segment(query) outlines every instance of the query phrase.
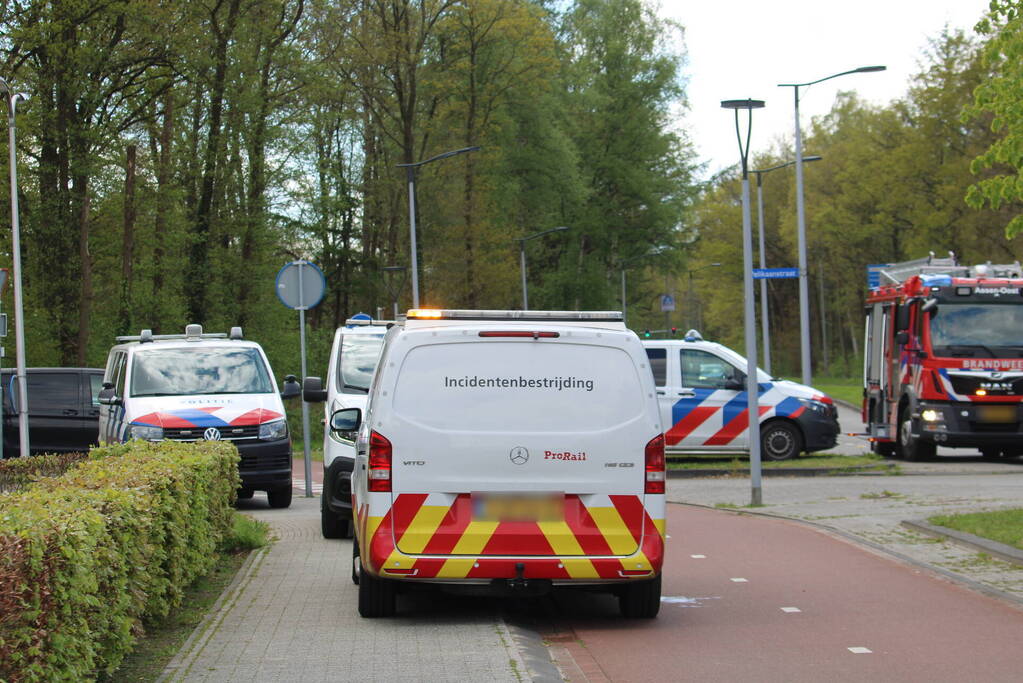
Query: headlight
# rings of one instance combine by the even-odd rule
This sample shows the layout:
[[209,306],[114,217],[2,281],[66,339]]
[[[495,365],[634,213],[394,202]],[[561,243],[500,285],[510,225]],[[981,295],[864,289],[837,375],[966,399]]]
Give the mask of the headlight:
[[259,428],[259,439],[267,441],[285,439],[288,433],[286,420],[282,419],[261,424]]
[[799,400],[801,404],[809,410],[811,410],[823,416],[827,416],[831,414],[831,409],[829,405],[821,401],[812,399],[800,398]]
[[163,431],[162,427],[151,426],[138,424],[132,424],[130,427],[130,437],[150,441],[159,441],[163,439]]
[[942,418],[942,413],[934,409],[926,409],[921,412],[921,417],[924,421],[929,422],[935,422]]

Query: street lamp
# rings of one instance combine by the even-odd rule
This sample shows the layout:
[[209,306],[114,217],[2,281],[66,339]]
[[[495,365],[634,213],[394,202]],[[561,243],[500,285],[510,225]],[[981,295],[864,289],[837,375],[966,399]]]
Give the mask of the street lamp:
[[[388,266],[380,268],[385,274],[385,284],[392,299],[393,305],[393,320],[397,321],[398,315],[398,298],[404,285],[407,268],[404,266]],[[399,274],[401,275],[401,282],[395,287],[395,282]]]
[[16,158],[16,105],[19,100],[28,100],[28,95],[24,93],[15,93],[6,80],[0,78],[0,94],[5,96],[8,106],[9,150],[9,165],[11,192],[13,273],[15,306],[16,357],[18,384],[19,441],[21,457],[30,456],[29,445],[28,410],[24,332],[23,298],[22,291],[22,275]]
[[526,261],[525,242],[551,233],[565,231],[571,229],[566,226],[559,226],[554,228],[536,233],[523,238],[517,238],[520,248],[520,255],[521,277],[523,300],[523,310],[528,310],[528,295],[526,269]]
[[660,254],[666,248],[662,247],[656,247],[642,254],[626,259],[620,260],[618,264],[621,271],[621,298],[623,321],[627,327],[627,310],[626,287],[626,266],[629,264],[647,257]]
[[412,287],[412,308],[419,308],[419,288],[416,234],[416,206],[415,183],[415,170],[419,167],[435,161],[465,153],[479,150],[480,146],[472,146],[443,153],[419,162],[396,165],[400,167],[405,168],[409,190],[410,234]]
[[693,303],[693,273],[712,267],[719,267],[723,264],[719,262],[715,262],[696,268],[687,270],[688,280],[688,288],[687,301],[690,309],[689,318],[689,327],[698,329],[703,326],[699,315],[696,317],[695,326],[691,310],[694,308]]
[[797,223],[797,230],[799,269],[800,327],[800,336],[802,375],[802,383],[807,385],[811,383],[810,331],[809,326],[809,301],[807,271],[806,234],[803,186],[802,145],[799,112],[799,88],[808,86],[849,74],[875,72],[887,70],[885,66],[866,66],[835,74],[809,82],[779,84],[779,87],[793,87],[795,110],[795,148]]
[[[747,415],[751,480],[751,505],[762,505],[760,432],[759,427],[759,392],[756,362],[757,358],[752,270],[752,239],[748,158],[753,109],[764,107],[765,103],[759,100],[746,99],[721,101],[721,107],[734,110],[736,131],[741,159],[742,181],[743,253],[745,347],[747,363]],[[746,110],[748,115],[746,140],[744,145],[740,131],[739,110]]]
[[[758,225],[759,237],[759,265],[761,269],[766,268],[766,258],[765,235],[762,193],[762,179],[764,175],[772,171],[794,165],[796,161],[791,161],[766,169],[754,170],[750,172],[756,174],[757,180]],[[767,279],[763,277],[760,282],[762,340],[764,348],[764,368],[768,374],[772,374],[771,365],[769,326],[769,310],[767,296]],[[820,161],[822,157],[818,155],[803,157],[802,162]]]

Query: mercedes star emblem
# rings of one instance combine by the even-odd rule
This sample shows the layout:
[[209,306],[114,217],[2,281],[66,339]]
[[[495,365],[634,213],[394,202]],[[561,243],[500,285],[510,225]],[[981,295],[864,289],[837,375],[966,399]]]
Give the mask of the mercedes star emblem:
[[510,460],[517,465],[521,465],[527,462],[529,458],[529,453],[527,449],[520,446],[512,449],[509,454]]
[[209,427],[204,431],[203,436],[204,439],[210,441],[217,441],[221,440],[221,433],[217,428],[213,427]]

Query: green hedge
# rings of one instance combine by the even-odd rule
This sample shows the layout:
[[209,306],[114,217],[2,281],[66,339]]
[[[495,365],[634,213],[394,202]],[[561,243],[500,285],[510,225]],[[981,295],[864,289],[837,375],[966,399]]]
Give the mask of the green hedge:
[[87,453],[76,452],[59,454],[39,455],[23,458],[19,457],[0,460],[0,493],[20,490],[39,477],[61,475],[76,464],[88,457]]
[[0,495],[0,681],[87,680],[113,671],[130,650],[146,619],[163,616],[180,603],[183,589],[213,566],[218,544],[230,528],[232,507],[239,482],[235,446],[224,442],[154,443],[135,441],[128,444],[93,449],[89,460],[57,477],[40,479],[20,492]]

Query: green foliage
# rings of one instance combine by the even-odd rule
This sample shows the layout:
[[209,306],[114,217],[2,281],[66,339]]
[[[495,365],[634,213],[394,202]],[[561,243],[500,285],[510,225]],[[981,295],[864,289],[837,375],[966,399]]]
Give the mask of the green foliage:
[[996,541],[1023,550],[1023,508],[984,512],[937,516],[927,519],[930,523],[969,533]]
[[0,496],[0,678],[7,680],[87,680],[114,670],[138,635],[143,620],[164,616],[181,601],[183,588],[212,567],[218,546],[231,529],[234,496],[238,486],[237,451],[231,444],[215,442],[191,444],[132,442],[93,450],[89,460],[57,477],[40,479],[21,492]]
[[252,550],[265,546],[269,541],[269,526],[264,522],[235,511],[232,516],[232,523],[230,531],[221,542],[220,551],[228,553]]
[[52,477],[61,475],[88,457],[86,453],[64,453],[0,460],[0,493],[6,493],[20,490],[40,477]]

